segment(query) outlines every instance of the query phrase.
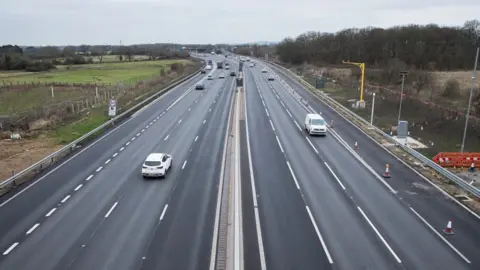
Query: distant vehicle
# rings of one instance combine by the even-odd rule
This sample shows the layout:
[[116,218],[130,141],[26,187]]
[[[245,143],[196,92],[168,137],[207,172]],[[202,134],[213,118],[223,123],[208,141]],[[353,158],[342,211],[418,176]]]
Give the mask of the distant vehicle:
[[205,74],[206,72],[205,68],[204,70],[203,68],[201,71],[201,74]]
[[317,114],[307,114],[305,120],[305,129],[309,134],[310,135],[314,135],[316,134],[325,136],[327,133],[327,127],[326,122],[323,117]]
[[221,61],[217,62],[217,67],[218,69],[222,69],[223,67],[223,63],[224,62]]
[[215,52],[213,51],[212,50],[211,55],[215,55]]
[[208,80],[213,80],[213,75],[211,74],[210,73],[207,77]]
[[236,76],[236,74],[233,70],[230,74],[230,76]]
[[208,60],[208,65],[212,65],[213,64],[212,60]]
[[226,70],[229,70],[230,68],[229,64],[228,66],[227,64],[225,67]]
[[211,65],[207,65],[205,69],[207,70],[211,70],[212,68],[212,66]]
[[267,80],[270,81],[274,81],[274,77],[271,73],[270,76],[269,74]]
[[254,67],[255,65],[252,61],[249,66],[250,67]]
[[195,85],[195,89],[197,90],[201,90],[205,89],[205,87],[203,83],[198,83]]
[[222,78],[221,79],[225,78],[225,77],[224,73],[220,73],[218,78]]
[[170,155],[162,153],[150,153],[147,157],[144,163],[143,162],[141,173],[144,178],[149,177],[166,177],[167,172],[171,168],[172,164],[172,158]]
[[267,71],[264,67],[261,72],[263,73],[267,73]]

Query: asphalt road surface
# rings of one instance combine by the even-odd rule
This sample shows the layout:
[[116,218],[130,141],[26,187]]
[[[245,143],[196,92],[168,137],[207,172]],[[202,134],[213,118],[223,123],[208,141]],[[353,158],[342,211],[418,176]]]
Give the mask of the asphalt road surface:
[[[267,75],[260,72],[262,65],[246,69],[248,122],[256,189],[267,269],[328,269],[329,263],[333,269],[471,269],[470,258],[460,255],[416,215],[405,201],[401,200],[395,190],[378,175],[381,170],[371,167],[368,160],[363,163],[340,142],[330,134],[325,137],[310,137],[303,129],[304,118],[309,110],[294,98],[278,80],[267,82]],[[336,127],[344,123],[339,119],[335,118]],[[455,209],[470,218],[464,209]],[[432,204],[429,211],[438,211]],[[471,218],[472,225],[478,221]],[[364,149],[370,145],[361,144]],[[351,136],[357,135],[349,130]]]
[[[208,269],[218,179],[229,105],[232,96],[233,78],[217,79],[220,70],[213,71],[214,80],[205,80],[206,89],[201,91],[193,89],[194,84],[207,76],[198,76],[179,86],[70,161],[44,177],[34,185],[1,206],[0,245],[3,254],[0,258],[0,269]],[[173,165],[166,178],[161,180],[144,180],[140,173],[141,164],[150,152],[163,152],[172,154]]]

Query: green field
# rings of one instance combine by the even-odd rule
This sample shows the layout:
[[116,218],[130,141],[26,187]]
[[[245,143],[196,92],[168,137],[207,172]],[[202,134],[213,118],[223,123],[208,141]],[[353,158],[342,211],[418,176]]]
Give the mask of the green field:
[[127,84],[132,84],[142,80],[148,79],[159,74],[161,69],[167,70],[166,66],[173,63],[180,62],[185,64],[192,63],[190,60],[159,60],[155,61],[120,62],[112,63],[77,65],[70,66],[70,70],[66,70],[68,66],[60,66],[55,70],[45,72],[31,73],[26,72],[4,73],[0,73],[0,85],[2,85],[2,81],[7,82],[13,82],[14,84],[26,82],[31,82],[50,83],[54,82],[61,83],[95,83],[99,84],[103,83],[107,84],[110,83],[114,84],[120,82]]
[[[52,82],[73,83],[80,83],[115,84],[119,82],[126,84],[133,84],[141,80],[149,79],[160,74],[161,69],[168,71],[167,65],[180,62],[184,64],[193,64],[193,62],[186,60],[160,60],[156,61],[144,61],[81,65],[73,66],[71,70],[67,70],[65,65],[56,70],[45,72],[32,73],[20,72],[0,72],[0,87],[3,81],[17,83],[21,85],[25,82],[46,83]],[[54,98],[52,98],[50,87],[41,86],[24,91],[16,90],[0,89],[0,114],[8,114],[21,112],[50,104],[62,102],[67,99],[74,99],[93,94],[92,89],[70,88],[55,92]]]

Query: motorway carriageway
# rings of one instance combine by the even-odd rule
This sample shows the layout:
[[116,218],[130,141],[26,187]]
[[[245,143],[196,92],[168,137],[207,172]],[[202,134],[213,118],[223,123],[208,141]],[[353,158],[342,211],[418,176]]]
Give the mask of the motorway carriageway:
[[[34,185],[2,204],[0,211],[2,218],[0,244],[2,255],[0,259],[0,269],[43,269],[208,269],[212,236],[217,189],[223,145],[234,80],[231,76],[217,80],[218,70],[213,70],[214,81],[205,80],[206,90],[194,91],[194,84],[207,76],[196,76],[172,90],[157,101],[71,160],[43,177]],[[165,180],[143,180],[139,170],[144,160],[150,152],[163,152],[172,154],[173,165]]]
[[[259,219],[244,206],[244,215],[256,220],[244,224],[245,244],[261,237],[260,254],[264,254],[266,267],[262,267],[262,256],[250,254],[251,269],[450,269],[473,269],[470,259],[460,252],[450,243],[445,243],[443,235],[435,231],[407,205],[395,195],[396,191],[355,154],[331,135],[324,137],[309,137],[303,129],[305,115],[312,111],[294,98],[278,80],[268,83],[266,74],[259,73],[263,65],[258,65],[254,68],[246,68],[247,119],[251,150],[255,194],[249,197],[255,197],[258,204]],[[258,234],[255,223],[262,228]],[[335,121],[337,126],[342,125],[343,121]],[[467,213],[464,209],[456,209]],[[243,147],[248,148],[247,142]]]

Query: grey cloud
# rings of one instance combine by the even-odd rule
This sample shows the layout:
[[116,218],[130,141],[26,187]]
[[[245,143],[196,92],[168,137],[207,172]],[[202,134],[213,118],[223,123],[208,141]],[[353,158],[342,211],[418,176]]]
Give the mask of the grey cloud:
[[1,42],[26,45],[59,44],[118,44],[121,40],[126,44],[152,42],[203,43],[248,42],[262,40],[278,41],[287,36],[294,36],[307,31],[333,32],[344,28],[372,26],[387,27],[400,24],[421,23],[453,24],[460,25],[465,21],[477,17],[480,12],[480,2],[472,0],[449,1],[445,0],[422,0],[412,1],[382,0],[346,1],[300,0],[293,1],[279,0],[254,0],[232,1],[208,0],[21,0],[1,0],[0,17],[0,30],[4,34]]

